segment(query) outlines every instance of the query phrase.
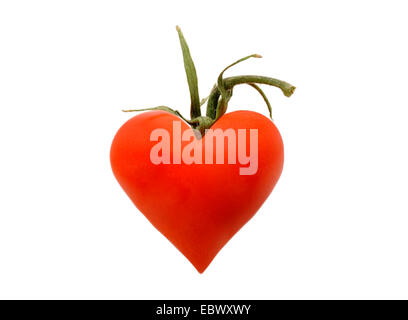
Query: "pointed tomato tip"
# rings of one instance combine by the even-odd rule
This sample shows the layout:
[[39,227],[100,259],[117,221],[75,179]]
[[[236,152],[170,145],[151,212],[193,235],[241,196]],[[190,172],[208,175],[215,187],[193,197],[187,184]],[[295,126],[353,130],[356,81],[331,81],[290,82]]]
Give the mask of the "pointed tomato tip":
[[177,25],[176,24],[176,29],[179,33],[181,31],[180,27]]
[[262,58],[262,55],[258,54],[255,54],[254,57],[258,58]]
[[193,263],[193,265],[197,271],[201,274],[203,274],[205,270],[206,270],[209,265],[210,264],[202,265],[194,265]]
[[196,270],[197,270],[199,274],[203,274],[206,268],[196,268]]

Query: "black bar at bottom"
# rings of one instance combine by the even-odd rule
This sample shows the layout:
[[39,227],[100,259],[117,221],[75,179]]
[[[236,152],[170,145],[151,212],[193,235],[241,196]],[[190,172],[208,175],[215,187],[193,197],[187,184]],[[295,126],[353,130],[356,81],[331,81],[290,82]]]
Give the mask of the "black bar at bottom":
[[407,306],[406,301],[356,301],[350,301],[344,300],[340,301],[330,300],[323,301],[315,300],[310,301],[266,300],[122,300],[58,300],[48,301],[44,300],[34,301],[10,301],[0,301],[1,313],[10,312],[13,318],[21,316],[38,317],[42,319],[51,319],[67,318],[78,319],[99,317],[117,319],[245,319],[299,318],[308,317],[330,319],[334,317],[347,319],[351,317],[383,316],[389,319],[392,313],[406,315]]

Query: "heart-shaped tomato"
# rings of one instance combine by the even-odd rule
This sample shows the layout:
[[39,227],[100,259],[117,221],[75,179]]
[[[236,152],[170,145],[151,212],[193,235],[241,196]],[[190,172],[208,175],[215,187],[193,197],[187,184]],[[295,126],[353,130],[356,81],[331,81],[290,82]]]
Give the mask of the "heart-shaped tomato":
[[[224,164],[204,163],[205,146],[206,139],[210,139],[206,134],[202,139],[203,164],[196,163],[188,164],[182,161],[178,164],[173,163],[173,159],[181,159],[183,150],[190,142],[181,140],[181,147],[176,147],[177,141],[174,130],[174,122],[180,123],[182,132],[192,129],[177,116],[163,111],[150,111],[131,118],[118,131],[113,141],[110,154],[112,169],[117,180],[135,205],[158,230],[185,255],[201,274],[221,249],[241,227],[251,219],[269,195],[280,177],[283,165],[283,145],[280,133],[272,121],[259,113],[248,111],[238,111],[224,114],[210,129],[234,130],[245,129],[246,139],[236,139],[236,149],[250,151],[250,143],[257,143],[257,168],[254,174],[240,175],[240,169],[246,166],[238,161],[234,164],[229,163],[226,151]],[[165,129],[170,135],[171,162],[167,164],[162,163],[154,164],[150,156],[152,149],[159,141],[151,141],[151,134],[156,129]],[[257,129],[257,142],[250,140],[250,129]],[[228,150],[228,139],[224,139],[224,150]],[[216,152],[216,142],[213,146],[214,160]]]
[[[190,94],[191,105],[190,110],[191,119],[187,119],[177,111],[166,106],[129,110],[125,112],[154,110],[132,118],[121,127],[114,138],[111,149],[111,163],[114,174],[122,187],[136,206],[158,230],[182,252],[201,274],[205,270],[220,250],[231,238],[258,210],[271,192],[280,177],[283,165],[283,143],[279,132],[271,120],[258,113],[247,111],[241,111],[226,113],[235,86],[243,84],[251,85],[262,96],[272,117],[271,106],[265,94],[257,84],[264,84],[278,87],[287,98],[293,94],[295,87],[284,81],[264,76],[246,75],[224,78],[225,71],[237,64],[252,58],[261,58],[260,54],[253,54],[240,59],[223,69],[208,97],[200,101],[196,70],[186,41],[179,27],[177,27]],[[207,101],[207,112],[202,116],[201,107]]]

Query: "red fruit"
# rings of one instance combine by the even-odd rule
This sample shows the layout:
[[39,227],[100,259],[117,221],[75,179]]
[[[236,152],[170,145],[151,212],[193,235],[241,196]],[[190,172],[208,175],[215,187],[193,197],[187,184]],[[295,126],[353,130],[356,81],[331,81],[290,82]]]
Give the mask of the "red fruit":
[[[272,191],[281,174],[283,165],[283,143],[278,130],[271,120],[258,113],[247,111],[239,111],[226,114],[213,125],[212,129],[249,129],[258,129],[258,171],[252,175],[239,175],[241,163],[228,164],[226,151],[224,164],[155,164],[150,160],[150,151],[157,141],[150,141],[150,134],[154,129],[162,128],[167,130],[173,140],[173,121],[181,122],[182,131],[189,129],[188,125],[172,114],[161,111],[151,111],[132,118],[121,127],[114,138],[111,149],[111,163],[114,174],[121,186],[136,206],[157,229],[185,255],[200,273],[204,271],[219,251],[231,238],[257,211]],[[250,151],[249,140],[249,133],[247,136],[245,149]],[[227,139],[224,139],[224,150],[228,150]],[[189,142],[183,141],[181,151]],[[203,143],[208,138],[204,135]],[[214,142],[214,156],[216,151]],[[173,141],[170,148],[173,150]]]

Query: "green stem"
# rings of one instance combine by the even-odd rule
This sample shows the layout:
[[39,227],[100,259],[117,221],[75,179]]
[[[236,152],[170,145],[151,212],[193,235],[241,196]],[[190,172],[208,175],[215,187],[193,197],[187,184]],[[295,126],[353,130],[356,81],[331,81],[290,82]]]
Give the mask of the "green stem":
[[223,75],[225,71],[226,71],[233,66],[239,63],[249,59],[252,58],[262,58],[262,56],[258,54],[254,54],[247,56],[236,61],[225,68],[220,74],[217,80],[217,84],[223,98],[225,98],[228,96],[227,87],[226,89],[223,80]]
[[[177,30],[183,55],[184,66],[190,93],[191,103],[191,107],[190,112],[191,116],[191,120],[184,118],[179,111],[170,108],[166,106],[160,106],[156,107],[130,110],[122,110],[128,112],[152,110],[160,110],[168,112],[179,117],[189,124],[194,129],[198,129],[203,136],[205,134],[205,130],[211,127],[227,110],[229,100],[231,99],[234,86],[241,84],[248,84],[257,90],[261,94],[267,106],[272,119],[272,113],[271,106],[265,94],[257,84],[265,84],[277,87],[281,89],[285,96],[289,97],[293,94],[295,87],[288,83],[280,80],[264,76],[248,75],[238,76],[223,78],[224,72],[235,65],[250,58],[262,58],[257,54],[250,55],[240,59],[225,68],[220,74],[215,85],[211,91],[208,97],[200,101],[198,87],[198,82],[195,67],[186,41],[178,25]],[[208,99],[206,116],[201,116],[201,106]]]
[[[284,81],[273,78],[263,76],[251,75],[246,75],[242,76],[236,76],[225,78],[223,80],[225,90],[231,90],[235,85],[252,83],[265,84],[277,87],[281,89],[283,93],[286,97],[290,97],[295,91],[296,87]],[[216,119],[217,108],[221,93],[217,85],[212,90],[208,99],[207,107],[207,111],[206,115],[211,118]]]
[[221,99],[218,101],[216,111],[215,120],[217,120],[226,112],[228,104],[229,101],[232,96],[232,86],[230,89],[225,87],[225,85],[223,77],[225,71],[226,71],[233,66],[239,63],[249,59],[252,58],[261,58],[262,56],[258,54],[254,54],[247,56],[240,59],[231,64],[224,69],[223,69],[218,78],[217,81],[218,90],[220,91],[221,95]]
[[231,88],[239,84],[248,83],[252,83],[265,84],[277,87],[281,89],[283,93],[286,97],[290,97],[295,91],[296,87],[284,81],[268,77],[263,76],[251,75],[247,75],[243,76],[236,76],[224,79],[226,88]]

